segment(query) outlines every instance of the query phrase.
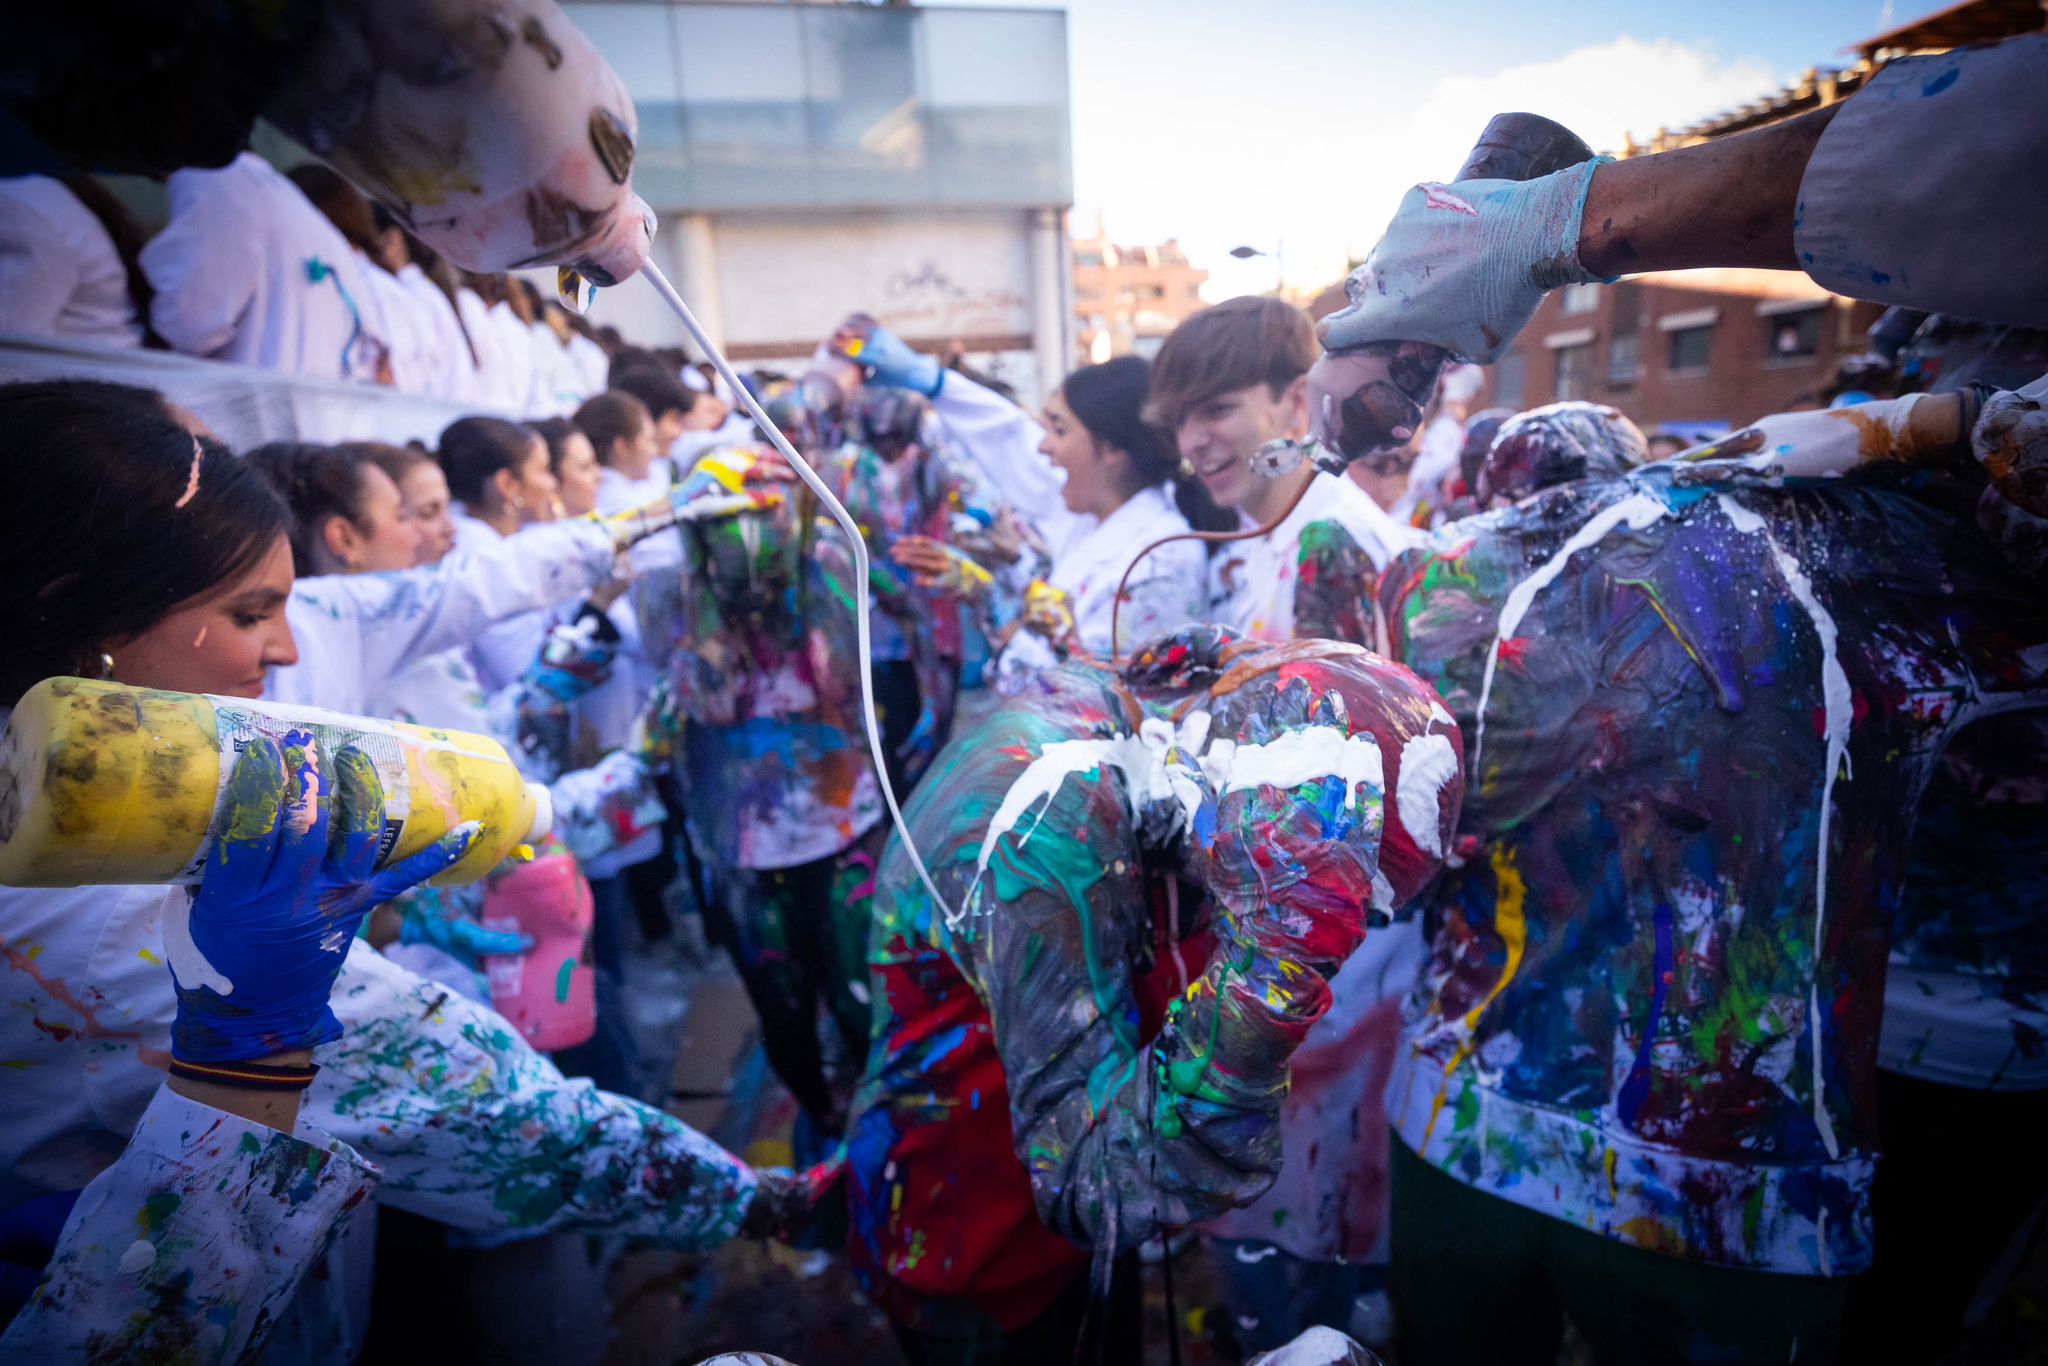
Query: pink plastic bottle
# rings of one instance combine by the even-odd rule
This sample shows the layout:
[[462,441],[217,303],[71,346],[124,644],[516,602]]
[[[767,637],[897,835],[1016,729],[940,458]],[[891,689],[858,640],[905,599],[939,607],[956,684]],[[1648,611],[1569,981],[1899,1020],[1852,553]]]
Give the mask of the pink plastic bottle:
[[484,961],[494,1008],[517,1028],[536,1050],[553,1051],[585,1043],[595,1031],[594,977],[583,950],[594,919],[593,894],[575,859],[558,845],[543,848],[536,858],[492,879],[480,917],[485,928],[520,932],[535,942],[525,955],[489,956]]

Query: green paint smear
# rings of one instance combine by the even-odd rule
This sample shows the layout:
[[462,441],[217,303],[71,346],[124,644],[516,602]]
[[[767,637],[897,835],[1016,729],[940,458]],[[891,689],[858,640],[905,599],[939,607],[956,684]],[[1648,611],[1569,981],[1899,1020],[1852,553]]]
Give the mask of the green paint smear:
[[563,961],[558,972],[555,985],[555,995],[558,1003],[564,1003],[568,1000],[575,962],[574,958]]

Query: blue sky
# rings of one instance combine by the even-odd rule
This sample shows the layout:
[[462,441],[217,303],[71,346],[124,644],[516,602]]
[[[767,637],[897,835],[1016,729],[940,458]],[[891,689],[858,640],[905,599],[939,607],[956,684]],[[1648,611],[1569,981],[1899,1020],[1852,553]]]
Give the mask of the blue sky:
[[[1589,0],[1460,3],[1456,0],[1107,0],[1007,0],[1012,6],[1065,8],[1069,12],[1078,231],[1101,210],[1113,235],[1132,244],[1177,234],[1198,262],[1212,270],[1211,298],[1272,287],[1272,261],[1234,262],[1224,254],[1235,244],[1284,250],[1289,284],[1334,280],[1347,253],[1369,248],[1408,183],[1450,175],[1489,114],[1512,105],[1559,117],[1601,148],[1755,98],[1811,66],[1846,63],[1845,48],[1884,26],[1884,0],[1706,0],[1686,5]],[[1928,0],[1897,0],[1896,23],[1939,8]]]

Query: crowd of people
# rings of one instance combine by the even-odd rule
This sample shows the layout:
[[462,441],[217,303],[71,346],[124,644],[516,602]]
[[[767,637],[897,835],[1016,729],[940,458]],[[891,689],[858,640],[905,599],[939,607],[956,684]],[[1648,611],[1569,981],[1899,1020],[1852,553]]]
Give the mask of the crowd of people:
[[[132,731],[144,696],[245,698],[284,722],[223,755],[219,803],[193,885],[0,887],[0,1148],[9,1360],[356,1359],[409,1269],[547,1237],[692,1250],[769,1239],[843,1258],[910,1363],[1138,1362],[1144,1262],[1207,1257],[1226,1309],[1218,1349],[1276,1366],[1555,1361],[1567,1319],[1597,1361],[1931,1360],[1985,1312],[2032,1249],[2048,1191],[2022,1147],[2048,1092],[2048,729],[2048,392],[1931,366],[1922,391],[1758,420],[1709,447],[1659,452],[1619,411],[1583,402],[1471,413],[1472,371],[1430,372],[1393,444],[1332,470],[1312,397],[1319,363],[1427,345],[1486,362],[1549,289],[1615,265],[1777,265],[1905,307],[2007,323],[2048,323],[2048,271],[2016,254],[1998,281],[1869,203],[1860,161],[1959,114],[1897,92],[1964,90],[1976,110],[2039,102],[2046,38],[1890,66],[1851,101],[1714,148],[1415,191],[1321,329],[1279,298],[1234,298],[1191,315],[1156,354],[1076,368],[1033,411],[855,312],[836,323],[802,371],[720,384],[680,353],[630,346],[514,277],[461,272],[324,165],[281,174],[255,155],[170,176],[170,221],[146,243],[88,178],[0,181],[0,328],[108,348],[154,345],[319,380],[385,384],[474,407],[427,445],[276,443],[234,451],[156,391],[83,379],[0,385],[0,440],[17,484],[0,537],[1,702],[57,681]],[[768,1064],[797,1107],[789,1168],[753,1164],[664,1110],[678,1038],[634,1026],[630,962],[695,916],[745,989]],[[383,847],[391,793],[362,746],[320,739],[335,716],[489,738],[541,795],[548,831],[463,886],[436,883],[490,834],[468,809],[402,858]],[[2011,234],[2004,187],[1967,179],[1942,200],[1964,233]],[[83,741],[50,761],[69,781],[113,780]],[[0,844],[34,796],[0,790]],[[1715,195],[1732,176],[1751,196],[1732,223]]]

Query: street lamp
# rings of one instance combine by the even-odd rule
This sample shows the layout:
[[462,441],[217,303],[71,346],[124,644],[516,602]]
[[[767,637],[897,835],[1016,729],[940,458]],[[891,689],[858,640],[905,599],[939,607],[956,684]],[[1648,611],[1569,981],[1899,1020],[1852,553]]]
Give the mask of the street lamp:
[[1275,295],[1284,292],[1284,239],[1276,242],[1274,250],[1270,252],[1247,245],[1240,245],[1229,250],[1228,255],[1240,260],[1248,260],[1259,257],[1268,257],[1275,262]]

